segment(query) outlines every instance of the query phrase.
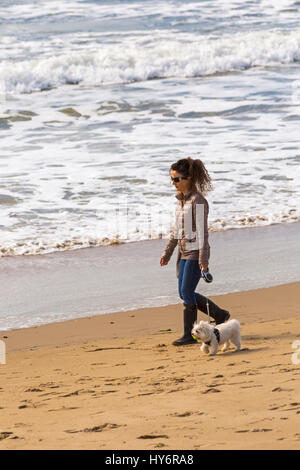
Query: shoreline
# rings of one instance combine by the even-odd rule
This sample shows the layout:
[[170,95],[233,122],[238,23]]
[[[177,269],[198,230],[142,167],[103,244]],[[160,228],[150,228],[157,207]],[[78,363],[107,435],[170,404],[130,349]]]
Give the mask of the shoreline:
[[[182,325],[182,304],[178,303],[165,306],[147,308],[89,316],[70,320],[45,324],[37,326],[8,330],[0,330],[0,340],[5,341],[7,353],[31,349],[62,347],[66,345],[84,343],[92,341],[96,341],[134,337],[152,334],[158,334],[163,331],[181,331]],[[296,301],[300,287],[300,282],[297,282],[253,290],[236,292],[208,297],[222,307],[230,311],[232,318],[236,318],[243,324],[258,322],[277,320],[284,318],[293,318],[300,314]],[[289,310],[285,311],[286,298],[295,300],[294,304],[289,303]],[[207,318],[205,314],[198,311],[198,320]]]
[[[166,235],[155,238],[150,237],[141,239],[124,241],[117,236],[112,238],[111,243],[95,244],[84,246],[80,244],[76,248],[57,249],[48,252],[43,251],[34,253],[14,254],[16,255],[8,254],[1,254],[0,259],[31,258],[31,259],[56,255],[63,253],[76,252],[94,249],[116,247],[123,245],[128,245],[149,242],[154,242],[162,240],[166,242],[170,238]],[[269,224],[255,225],[242,225],[216,229],[209,226],[208,229],[209,237],[213,234],[221,234],[231,232],[237,232],[257,230],[259,231],[270,230],[277,227],[300,226],[300,221],[296,217],[295,220],[275,222],[270,222]],[[103,240],[110,240],[110,239],[104,236]]]
[[[116,235],[117,236],[111,238],[103,237],[100,244],[97,244],[94,239],[90,244],[84,245],[84,243],[75,239],[57,242],[57,246],[64,246],[64,249],[54,248],[50,251],[44,250],[28,253],[28,252],[12,254],[9,249],[0,249],[0,259],[13,258],[29,258],[42,257],[52,255],[57,255],[61,253],[77,252],[82,250],[115,247],[122,245],[141,243],[151,241],[165,240],[167,243],[168,235],[160,236],[137,239],[125,240]],[[273,227],[286,226],[296,224],[300,224],[300,218],[295,216],[290,220],[271,222],[268,224],[246,225],[242,224],[237,226],[224,226],[224,228],[216,228],[209,226],[208,228],[209,236],[212,234],[243,230],[262,229],[268,229]]]
[[[177,289],[177,281],[175,273],[176,249],[167,267],[159,267],[159,259],[166,245],[166,240],[148,240],[115,246],[101,247],[54,253],[37,256],[2,258],[0,266],[0,331],[29,327],[97,315],[170,305],[180,302]],[[208,297],[233,292],[238,292],[295,282],[300,280],[300,253],[298,247],[298,242],[300,235],[300,223],[237,230],[210,233],[211,253],[210,270],[214,277],[214,283],[207,285],[203,280],[198,283],[197,291]],[[279,264],[279,254],[284,263]]]

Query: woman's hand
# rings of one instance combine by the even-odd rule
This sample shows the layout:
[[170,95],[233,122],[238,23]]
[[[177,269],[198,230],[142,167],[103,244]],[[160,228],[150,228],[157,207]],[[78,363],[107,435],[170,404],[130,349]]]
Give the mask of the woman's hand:
[[164,257],[161,257],[160,260],[160,266],[164,266],[168,264],[168,260],[167,262]]
[[208,269],[208,264],[200,264],[200,269],[204,271],[207,271]]

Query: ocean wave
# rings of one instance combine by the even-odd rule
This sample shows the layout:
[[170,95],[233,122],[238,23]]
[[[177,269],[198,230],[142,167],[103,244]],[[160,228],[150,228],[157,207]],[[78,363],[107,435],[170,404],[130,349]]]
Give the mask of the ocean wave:
[[161,39],[158,31],[151,40],[137,39],[133,45],[132,38],[117,44],[94,43],[76,51],[72,50],[57,51],[57,55],[36,57],[29,60],[20,60],[16,62],[5,60],[0,64],[0,92],[8,94],[28,93],[46,90],[70,84],[80,84],[86,86],[97,86],[113,84],[123,84],[154,79],[175,77],[180,78],[198,77],[235,71],[242,71],[254,67],[278,66],[282,64],[290,64],[300,60],[300,32],[295,31],[287,33],[277,31],[267,32],[253,32],[246,34],[231,34],[219,39],[185,35],[181,38],[179,34],[170,33],[170,39]]
[[[126,243],[142,241],[146,240],[165,239],[169,239],[170,230],[164,229],[149,232],[148,230],[142,228],[124,238],[119,233],[113,236],[99,237],[78,236],[71,239],[66,239],[56,242],[40,238],[40,240],[28,239],[22,241],[20,238],[18,241],[10,243],[1,243],[0,257],[27,255],[42,255],[59,251],[68,251],[94,247],[118,245]],[[240,215],[226,219],[215,219],[209,222],[209,232],[225,231],[228,230],[268,226],[276,224],[300,222],[300,215],[296,209],[290,209],[287,213],[273,214],[268,216],[247,214],[243,216]]]

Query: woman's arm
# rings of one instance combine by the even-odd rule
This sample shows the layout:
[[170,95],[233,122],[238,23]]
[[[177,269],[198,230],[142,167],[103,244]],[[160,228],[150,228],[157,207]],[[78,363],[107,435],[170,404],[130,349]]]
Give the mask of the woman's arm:
[[204,228],[203,232],[204,238],[202,246],[199,247],[199,264],[201,269],[207,270],[209,262],[210,254],[210,247],[208,241],[208,219],[209,207],[207,201],[205,201],[204,208]]
[[[195,215],[196,220],[194,219],[196,223],[197,237],[199,245],[199,257],[198,259],[200,268],[206,270],[207,270],[209,262],[210,252],[210,247],[208,241],[208,220],[209,206],[207,200],[203,196],[195,198],[193,210],[193,215]],[[197,211],[197,205],[199,206]]]
[[174,251],[174,250],[178,243],[178,238],[181,226],[181,216],[182,218],[181,204],[177,203],[175,211],[175,224],[170,235],[169,240],[163,253],[160,259],[160,265],[162,266],[168,264],[169,261]]
[[163,253],[160,259],[160,265],[162,266],[168,264],[169,261],[173,253],[176,246],[177,246],[178,240],[179,239],[175,238],[175,229],[173,229],[170,236],[169,240]]

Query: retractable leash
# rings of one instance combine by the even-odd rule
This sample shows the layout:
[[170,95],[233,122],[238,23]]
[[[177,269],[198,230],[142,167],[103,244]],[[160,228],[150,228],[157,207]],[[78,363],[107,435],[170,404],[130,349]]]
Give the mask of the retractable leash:
[[[207,283],[211,283],[213,281],[213,277],[207,268],[207,271],[205,271],[201,270],[201,275],[203,278]],[[206,304],[207,309],[208,323],[210,323],[210,316],[209,305],[208,298]]]
[[208,323],[210,323],[210,318],[209,305],[208,298],[206,304],[207,309]]
[[211,273],[210,273],[208,269],[206,270],[208,271],[205,271],[201,270],[201,275],[207,283],[211,283],[213,281],[213,277]]

